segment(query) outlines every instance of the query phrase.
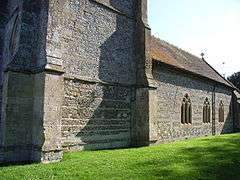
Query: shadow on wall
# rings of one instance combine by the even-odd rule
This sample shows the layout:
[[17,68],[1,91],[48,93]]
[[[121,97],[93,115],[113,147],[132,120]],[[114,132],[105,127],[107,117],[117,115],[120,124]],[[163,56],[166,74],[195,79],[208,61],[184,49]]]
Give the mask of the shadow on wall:
[[233,105],[234,112],[233,117],[234,115],[235,132],[239,132],[240,130],[240,102],[239,93],[235,92],[234,91],[234,95],[232,99],[232,100],[234,104]]
[[[216,112],[215,119],[216,124],[215,126],[217,135],[218,134],[225,134],[232,133],[235,131],[234,124],[234,112],[235,114],[233,107],[234,102],[234,98],[230,89],[228,92],[226,89],[221,89],[217,88],[219,89],[216,92],[216,94],[225,94],[223,95],[225,96],[221,97],[216,96],[216,100],[215,111]],[[227,98],[230,97],[230,99]],[[221,87],[220,85],[219,87]]]
[[[225,122],[219,122],[219,117],[216,117],[217,122],[218,120],[217,124],[218,122],[218,128],[220,128],[216,130],[218,131],[219,129],[221,135],[222,134],[232,133],[235,131],[233,131],[234,129],[233,118],[231,114],[232,114],[230,110],[230,113],[226,113],[228,114],[224,117],[226,117],[224,121]],[[231,110],[231,107],[228,108]]]
[[[176,86],[185,87],[190,89],[194,87],[194,89],[199,90],[209,91],[209,87],[210,83],[205,86],[202,86],[202,83],[207,83],[205,79],[201,79],[198,77],[190,75],[185,74],[184,72],[182,73],[178,71],[173,69],[171,66],[164,64],[160,62],[153,62],[156,63],[156,70],[154,71],[165,72],[166,72],[166,75],[159,75],[158,73],[154,73],[154,78],[159,80],[164,83],[171,84]],[[175,77],[177,76],[189,79],[187,80],[193,83],[187,83],[176,78]],[[196,82],[192,81],[192,79],[196,79]],[[171,73],[171,74],[169,73],[170,71]],[[200,81],[201,83],[199,83]]]
[[219,122],[220,116],[220,107],[221,106],[217,105],[218,116],[216,118],[218,124],[220,129],[219,128],[220,134],[234,133],[233,132],[235,131],[234,122],[234,113],[237,113],[235,112],[234,111],[233,106],[234,100],[235,99],[231,98],[231,101],[229,106],[226,106],[223,108],[227,108],[227,113],[225,116],[226,110],[224,109],[224,122]]
[[240,131],[240,100],[239,98],[236,102],[236,113],[237,111],[236,117],[237,131]]
[[[100,46],[101,54],[98,65],[99,67],[98,78],[105,83],[92,83],[84,81],[74,80],[73,81],[80,84],[79,91],[80,96],[74,96],[77,103],[74,109],[78,118],[66,123],[71,132],[70,136],[76,136],[73,138],[74,146],[80,146],[86,149],[99,149],[123,147],[127,147],[131,145],[132,131],[132,125],[133,101],[135,97],[136,69],[135,63],[136,59],[134,47],[135,39],[135,21],[120,15],[116,14],[116,25],[113,30],[113,34]],[[6,123],[6,137],[13,138],[13,141],[5,142],[4,146],[11,149],[6,150],[8,158],[12,161],[40,161],[42,156],[41,151],[46,143],[45,134],[50,132],[44,131],[44,96],[44,76],[36,75],[20,75],[16,73],[9,78],[8,87],[9,91],[7,95],[15,102],[13,103],[8,102],[6,112],[7,116]],[[39,70],[43,63],[38,61],[43,60],[46,65],[46,48],[49,8],[49,4],[48,0],[38,1],[31,0],[29,1],[24,1],[22,22],[20,41],[21,45],[14,59],[10,64],[12,68],[26,71]],[[112,6],[122,6],[124,1],[112,0],[110,2]],[[17,134],[12,135],[9,129],[13,130]],[[50,140],[52,139],[55,134],[51,134]],[[143,100],[149,94],[144,94]],[[143,104],[147,107],[149,105]],[[83,125],[81,129],[78,128]],[[147,127],[141,127],[146,129]]]
[[[43,133],[43,125],[44,89],[44,84],[45,78],[43,74],[35,74],[31,72],[42,70],[42,67],[38,67],[38,61],[43,60],[46,64],[46,41],[48,17],[48,0],[38,1],[31,0],[29,1],[23,1],[22,4],[18,1],[4,1],[8,7],[4,10],[1,8],[0,14],[5,13],[7,8],[9,17],[5,18],[9,21],[5,24],[4,38],[5,36],[4,47],[4,57],[3,62],[5,63],[9,62],[6,67],[17,72],[8,71],[8,81],[5,88],[7,89],[6,98],[5,117],[5,121],[1,130],[4,134],[2,138],[4,137],[1,147],[4,151],[4,162],[22,162],[41,161],[41,150],[45,141]],[[19,43],[18,48],[14,49],[11,55],[6,55],[12,52],[11,43]],[[13,17],[20,17],[20,21],[15,21]],[[19,25],[20,31],[15,31]],[[20,24],[11,23],[16,22]],[[28,73],[21,73],[22,71]],[[1,38],[1,44],[3,41]]]
[[[100,47],[101,53],[99,61],[99,67],[98,78],[107,84],[98,83],[88,84],[90,87],[88,97],[79,97],[78,102],[78,115],[85,118],[90,114],[89,120],[85,123],[83,128],[77,133],[76,138],[81,139],[80,146],[87,150],[98,149],[103,149],[129,147],[131,144],[132,108],[132,100],[134,97],[135,89],[134,87],[136,71],[134,50],[133,42],[134,44],[134,29],[132,20],[127,18],[122,15],[116,14],[116,25],[112,34]],[[110,3],[112,7],[117,8],[125,3],[122,3],[117,0],[111,0]],[[104,8],[108,9],[101,5]]]
[[[7,19],[7,11],[6,13],[7,5],[8,1],[2,1],[0,7],[0,104],[2,104],[2,88],[3,84],[2,80],[3,76],[3,68],[2,70],[3,64],[3,58],[4,42],[4,36],[5,26]],[[2,114],[1,106],[0,111],[0,146],[2,146],[2,132],[1,124],[2,126],[1,119],[1,112]],[[0,158],[1,160],[1,156]]]
[[[161,83],[170,84],[174,86],[178,86],[181,90],[181,87],[185,89],[186,88],[193,90],[197,90],[209,92],[209,96],[213,92],[214,84],[210,82],[208,83],[197,77],[189,76],[172,69],[171,68],[170,66],[157,62],[153,74],[155,79],[161,82]],[[216,126],[215,126],[217,134],[221,134],[230,133],[234,132],[233,111],[232,107],[233,101],[232,99],[230,103],[230,100],[228,98],[232,96],[232,93],[230,89],[229,90],[225,87],[219,85],[216,93],[219,94],[226,94],[222,97],[217,96],[216,98],[215,113],[215,120]],[[219,102],[222,98],[224,105],[224,118],[223,122],[219,122]],[[192,122],[196,122],[195,118]],[[204,97],[196,97],[199,98],[206,98]],[[180,78],[183,77],[182,79]],[[229,103],[231,104],[226,104]],[[212,108],[211,111],[212,113]]]

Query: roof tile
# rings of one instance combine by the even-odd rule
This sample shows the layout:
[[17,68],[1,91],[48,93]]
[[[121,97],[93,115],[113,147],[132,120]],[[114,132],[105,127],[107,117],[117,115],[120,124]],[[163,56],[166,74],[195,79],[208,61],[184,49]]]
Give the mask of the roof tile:
[[210,79],[232,87],[232,85],[224,78],[202,58],[199,58],[179,48],[167,42],[152,36],[151,43],[151,55],[152,59],[156,60],[169,65],[188,71],[201,76],[206,77]]

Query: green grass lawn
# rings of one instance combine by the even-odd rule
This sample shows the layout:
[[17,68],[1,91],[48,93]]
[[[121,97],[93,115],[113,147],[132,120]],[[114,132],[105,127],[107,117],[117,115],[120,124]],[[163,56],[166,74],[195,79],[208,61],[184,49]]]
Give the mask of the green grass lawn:
[[240,134],[232,134],[223,136],[209,137],[196,139],[178,142],[149,147],[130,149],[85,152],[69,153],[64,154],[64,157],[61,163],[45,164],[22,165],[4,166],[0,166],[0,179],[74,179],[165,179],[172,179],[176,180],[183,179],[223,179],[225,180],[240,179]]

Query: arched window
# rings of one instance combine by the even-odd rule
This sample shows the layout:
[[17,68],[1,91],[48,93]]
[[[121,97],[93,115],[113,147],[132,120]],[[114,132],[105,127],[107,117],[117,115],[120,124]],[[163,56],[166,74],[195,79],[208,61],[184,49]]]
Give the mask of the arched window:
[[224,122],[224,105],[222,99],[219,104],[219,122]]
[[190,98],[188,94],[186,94],[183,99],[182,101],[181,112],[181,123],[184,124],[191,124],[192,122],[192,109],[191,102]]
[[203,111],[203,123],[210,123],[210,116],[211,112],[210,103],[208,98],[206,98],[204,102]]

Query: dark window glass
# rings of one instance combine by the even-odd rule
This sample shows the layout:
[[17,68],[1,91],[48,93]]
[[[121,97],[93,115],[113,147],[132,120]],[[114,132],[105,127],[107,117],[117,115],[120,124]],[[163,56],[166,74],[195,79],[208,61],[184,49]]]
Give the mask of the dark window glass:
[[192,122],[192,107],[190,98],[188,94],[186,94],[183,99],[182,101],[181,112],[181,123],[184,124],[191,124]]
[[210,103],[208,98],[206,98],[204,102],[203,111],[203,123],[210,123],[211,111]]

